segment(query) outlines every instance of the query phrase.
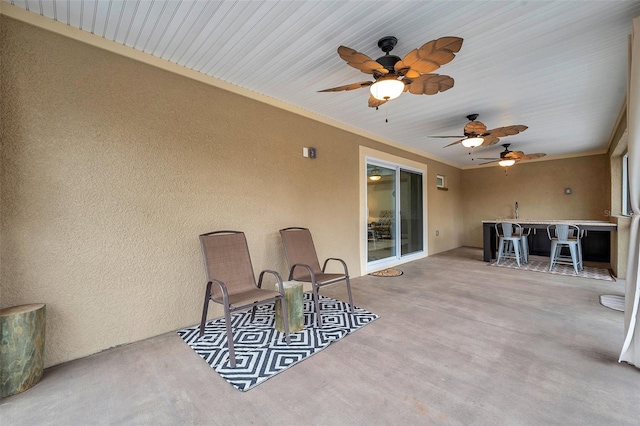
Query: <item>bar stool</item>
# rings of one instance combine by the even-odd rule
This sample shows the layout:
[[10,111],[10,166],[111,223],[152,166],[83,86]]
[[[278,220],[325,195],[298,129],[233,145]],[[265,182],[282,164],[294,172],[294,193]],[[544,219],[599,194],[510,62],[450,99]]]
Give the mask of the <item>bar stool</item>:
[[581,268],[582,269],[584,269],[583,266],[582,244],[581,241],[584,236],[585,236],[586,232],[584,229],[579,229],[575,236],[573,234],[570,229],[570,233],[569,238],[578,238],[579,242],[577,246],[578,248],[578,257],[580,262]]
[[[583,269],[581,251],[581,232],[578,226],[566,224],[547,225],[547,231],[551,244],[549,271],[557,264],[568,264],[573,265],[576,274]],[[571,256],[562,255],[561,251],[563,247],[568,247]],[[554,232],[554,236],[552,236],[552,229]]]
[[521,258],[522,226],[517,223],[507,222],[495,223],[496,234],[498,237],[498,247],[499,247],[496,264],[499,264],[502,259],[515,258],[518,266],[521,266]]
[[529,253],[528,248],[528,236],[529,236],[531,232],[531,228],[522,228],[521,240],[523,261],[524,263],[528,263],[528,257]]

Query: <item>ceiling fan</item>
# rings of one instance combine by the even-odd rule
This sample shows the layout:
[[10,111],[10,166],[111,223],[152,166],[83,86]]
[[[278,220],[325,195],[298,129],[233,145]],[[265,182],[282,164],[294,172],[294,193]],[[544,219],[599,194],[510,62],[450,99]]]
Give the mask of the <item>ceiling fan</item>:
[[464,135],[446,136],[428,136],[431,138],[460,138],[460,139],[444,147],[448,147],[460,143],[465,147],[472,148],[480,146],[488,146],[498,144],[499,138],[517,134],[526,130],[529,127],[522,125],[514,125],[496,128],[488,131],[486,127],[482,122],[476,120],[480,114],[471,114],[466,117],[470,122],[464,128]]
[[368,56],[345,46],[339,46],[338,51],[339,56],[351,66],[367,74],[372,74],[375,81],[364,81],[318,91],[327,92],[347,91],[371,86],[368,107],[377,107],[399,96],[405,91],[415,94],[431,95],[448,90],[454,85],[454,81],[451,77],[432,73],[442,65],[446,64],[455,58],[455,53],[459,51],[462,45],[463,38],[449,36],[430,41],[408,53],[404,58],[388,54],[397,45],[397,38],[392,36],[385,36],[378,41],[378,45],[385,54],[375,61]]
[[524,154],[524,152],[520,151],[512,151],[507,148],[511,145],[509,144],[501,144],[505,149],[500,153],[499,158],[478,158],[484,160],[492,160],[487,162],[479,164],[488,164],[498,162],[500,166],[507,167],[511,166],[520,161],[535,159],[540,158],[546,155],[545,153]]

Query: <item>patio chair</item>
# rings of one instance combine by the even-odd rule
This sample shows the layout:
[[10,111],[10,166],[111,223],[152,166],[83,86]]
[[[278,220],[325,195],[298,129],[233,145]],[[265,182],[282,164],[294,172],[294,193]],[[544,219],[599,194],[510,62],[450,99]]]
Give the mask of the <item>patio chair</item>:
[[[285,343],[290,344],[286,301],[282,279],[277,272],[270,270],[264,270],[260,273],[257,286],[246,239],[244,232],[236,231],[216,231],[199,236],[204,259],[207,282],[202,318],[199,332],[200,338],[204,333],[209,301],[223,304],[230,363],[231,367],[235,367],[236,363],[230,312],[238,310],[252,308],[251,321],[254,319],[256,306],[277,300],[281,300],[281,307],[285,328]],[[261,288],[265,273],[273,274],[278,284],[279,291]]]
[[[290,269],[289,280],[293,280],[312,283],[313,297],[316,315],[316,323],[317,327],[322,327],[322,323],[319,300],[319,291],[320,287],[337,283],[344,280],[346,283],[351,313],[354,313],[354,308],[347,265],[342,259],[334,258],[329,258],[325,260],[321,269],[320,266],[310,231],[306,228],[298,227],[290,227],[279,231],[281,236],[289,269]],[[329,273],[325,272],[329,261],[333,261],[338,262],[342,265],[343,273]]]

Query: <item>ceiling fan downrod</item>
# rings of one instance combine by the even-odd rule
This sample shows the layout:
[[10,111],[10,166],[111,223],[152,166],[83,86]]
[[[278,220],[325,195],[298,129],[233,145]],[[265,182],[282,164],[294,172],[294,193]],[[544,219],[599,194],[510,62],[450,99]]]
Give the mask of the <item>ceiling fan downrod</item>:
[[396,46],[397,42],[397,38],[393,36],[388,36],[381,38],[378,42],[378,47],[386,54],[375,61],[379,63],[391,73],[395,73],[394,65],[402,59],[399,57],[394,55],[390,55],[389,52]]

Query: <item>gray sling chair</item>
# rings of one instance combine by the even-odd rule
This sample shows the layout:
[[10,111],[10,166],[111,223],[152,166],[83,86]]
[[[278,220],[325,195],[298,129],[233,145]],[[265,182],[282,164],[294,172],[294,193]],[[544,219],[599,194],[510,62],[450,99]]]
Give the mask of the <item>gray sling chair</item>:
[[[312,283],[314,305],[315,305],[317,327],[322,327],[319,300],[319,288],[328,285],[342,281],[346,282],[350,307],[353,314],[354,308],[347,265],[342,259],[334,258],[326,259],[321,269],[309,228],[292,227],[279,230],[281,235],[287,261],[290,270],[289,279],[304,282],[308,282]],[[345,273],[325,273],[327,265],[330,260],[336,261],[341,263]]]
[[[247,243],[244,233],[239,231],[216,231],[199,236],[204,259],[207,282],[202,318],[199,333],[201,338],[204,332],[209,301],[223,304],[230,363],[231,367],[235,367],[236,363],[230,312],[245,309],[252,307],[251,322],[254,318],[256,306],[281,299],[282,316],[285,329],[285,338],[287,345],[290,344],[289,329],[285,294],[282,279],[277,272],[270,270],[263,270],[260,274],[257,286]],[[265,273],[273,274],[277,280],[279,291],[261,288]]]

